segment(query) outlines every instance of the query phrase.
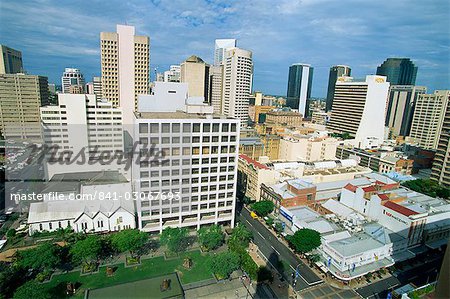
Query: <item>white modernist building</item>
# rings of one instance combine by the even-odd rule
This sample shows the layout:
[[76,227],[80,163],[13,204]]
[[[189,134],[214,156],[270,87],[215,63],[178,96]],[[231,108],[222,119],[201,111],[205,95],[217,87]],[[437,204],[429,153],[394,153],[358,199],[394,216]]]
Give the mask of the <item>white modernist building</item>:
[[379,140],[378,143],[385,139],[385,130],[384,123],[386,108],[386,104],[389,92],[389,84],[384,76],[370,75],[363,80],[355,80],[351,77],[339,77],[336,83],[333,107],[330,120],[327,124],[327,129],[339,133],[348,133],[355,138],[354,145],[360,148],[370,147],[374,141],[373,139]]
[[65,70],[61,79],[62,87],[62,93],[69,93],[70,86],[81,86],[83,91],[85,91],[85,80],[82,73],[81,73],[79,69],[73,68],[65,68]]
[[241,119],[241,126],[246,127],[248,118],[249,98],[252,89],[253,69],[252,52],[238,48],[230,48],[225,52],[223,76],[222,113],[230,117]]
[[[73,152],[72,159],[79,153],[84,153],[86,161],[80,164],[72,163],[68,164],[59,162],[55,163],[46,163],[46,175],[47,179],[51,179],[55,174],[62,173],[105,170],[115,170],[120,172],[129,179],[131,178],[131,170],[126,170],[124,165],[119,163],[118,159],[113,159],[111,163],[92,163],[101,152],[118,153],[123,153],[122,109],[118,108],[113,108],[111,103],[104,100],[98,100],[94,94],[58,94],[58,105],[45,106],[40,108],[40,112],[44,142],[46,146],[58,146],[58,154],[67,151]],[[79,161],[83,158],[80,156]]]
[[216,39],[215,42],[214,60],[214,64],[215,66],[219,66],[220,64],[224,63],[225,57],[225,53],[228,48],[233,48],[237,46],[237,44],[236,39]]
[[164,82],[180,82],[181,74],[181,66],[179,65],[171,65],[169,70],[164,72],[163,77],[164,75]]
[[[183,93],[184,99],[182,103],[175,99],[179,105],[165,105],[167,111],[162,111],[162,105],[168,101],[148,101],[145,106],[150,112],[136,112],[135,119],[134,140],[139,142],[140,161],[133,166],[134,191],[142,195],[142,199],[137,202],[138,228],[144,231],[160,232],[167,227],[194,227],[198,229],[202,224],[234,223],[239,135],[239,120],[212,114],[212,107],[204,104],[198,98],[189,98]],[[185,84],[178,84],[185,90]],[[144,96],[139,99],[147,100]]]
[[56,175],[49,181],[42,192],[43,202],[31,203],[28,216],[29,234],[45,231],[53,231],[70,227],[77,232],[100,232],[119,231],[123,229],[136,228],[134,201],[128,197],[132,194],[131,183],[117,172],[82,172]]

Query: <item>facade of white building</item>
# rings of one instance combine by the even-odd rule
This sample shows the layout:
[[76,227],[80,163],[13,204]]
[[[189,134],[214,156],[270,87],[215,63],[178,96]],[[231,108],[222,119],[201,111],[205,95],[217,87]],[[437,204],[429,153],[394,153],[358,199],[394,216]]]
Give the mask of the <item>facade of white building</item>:
[[83,75],[80,71],[79,69],[73,68],[65,68],[65,70],[62,77],[61,76],[62,89],[62,93],[69,93],[70,87],[71,86],[81,86],[82,90],[86,91],[85,90],[85,80]]
[[369,75],[363,80],[357,81],[350,77],[339,77],[336,83],[333,107],[330,120],[327,124],[327,129],[337,133],[349,133],[351,137],[355,138],[354,142],[356,147],[368,147],[375,140],[381,141],[385,139],[385,131],[384,122],[386,110],[386,103],[388,99],[389,88],[389,84],[384,76]]
[[132,194],[131,183],[117,172],[84,172],[82,173],[59,174],[49,181],[42,192],[43,202],[31,203],[28,217],[29,231],[30,236],[36,232],[53,231],[70,227],[76,232],[102,232],[119,231],[123,229],[136,229],[135,212],[135,202],[130,198]]
[[229,48],[237,47],[237,43],[236,39],[216,39],[215,42],[214,60],[214,64],[215,66],[219,66],[220,64],[224,63],[226,50]]
[[109,151],[110,153],[123,152],[124,148],[122,121],[122,109],[118,108],[113,108],[111,103],[103,100],[98,100],[94,94],[58,94],[58,105],[45,106],[40,108],[41,121],[43,129],[43,137],[45,145],[50,146],[58,146],[58,153],[65,151],[71,151],[73,154],[73,158],[78,154],[83,152],[84,156],[87,160],[83,163],[79,164],[73,163],[69,165],[66,163],[46,163],[46,175],[47,179],[51,179],[54,174],[61,173],[89,171],[104,170],[118,170],[128,178],[131,178],[131,170],[124,170],[124,165],[120,165],[116,158],[112,163],[100,165],[99,163],[89,164],[88,162],[90,154],[98,156],[101,152],[105,152]]
[[252,91],[253,67],[252,52],[238,48],[230,48],[225,53],[223,80],[222,109],[221,113],[230,117],[236,118],[241,120],[241,126],[245,127],[247,123],[248,119],[249,97]]

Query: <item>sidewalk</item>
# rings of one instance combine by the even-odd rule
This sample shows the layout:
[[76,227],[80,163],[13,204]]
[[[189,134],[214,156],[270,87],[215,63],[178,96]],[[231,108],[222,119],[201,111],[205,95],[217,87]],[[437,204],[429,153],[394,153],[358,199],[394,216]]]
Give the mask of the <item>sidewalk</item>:
[[280,281],[280,274],[258,254],[258,248],[256,244],[250,243],[249,248],[249,254],[258,266],[265,266],[270,269],[271,269],[274,280],[269,286],[277,298],[296,298],[296,294],[290,285],[285,281]]

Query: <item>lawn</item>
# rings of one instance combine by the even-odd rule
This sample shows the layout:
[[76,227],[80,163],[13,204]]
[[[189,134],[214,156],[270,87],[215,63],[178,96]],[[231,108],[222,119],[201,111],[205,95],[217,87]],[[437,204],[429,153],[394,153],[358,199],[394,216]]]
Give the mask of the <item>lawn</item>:
[[[106,274],[106,266],[100,267],[99,272],[91,275],[80,276],[80,272],[73,272],[54,276],[51,281],[45,284],[48,288],[51,294],[55,297],[60,298],[65,296],[66,282],[78,283],[76,297],[83,297],[84,289],[93,289],[102,288],[119,284],[124,283],[153,278],[160,276],[169,274],[178,271],[181,282],[185,284],[208,279],[213,277],[208,267],[208,263],[209,255],[202,255],[200,251],[190,251],[182,254],[177,258],[166,260],[162,257],[157,257],[149,259],[143,259],[141,265],[134,267],[125,268],[123,264],[118,264],[113,276],[109,277]],[[191,269],[186,269],[182,266],[184,257],[189,257],[193,260],[193,265]]]
[[[121,284],[99,289],[91,290],[90,289],[88,299],[101,299],[124,298],[142,299],[147,298],[159,299],[166,298],[183,298],[183,293],[181,285],[178,280],[176,274],[172,273],[173,274],[161,276],[157,278],[148,279],[122,284]],[[170,279],[170,288],[165,291],[161,291],[160,287],[163,279]]]

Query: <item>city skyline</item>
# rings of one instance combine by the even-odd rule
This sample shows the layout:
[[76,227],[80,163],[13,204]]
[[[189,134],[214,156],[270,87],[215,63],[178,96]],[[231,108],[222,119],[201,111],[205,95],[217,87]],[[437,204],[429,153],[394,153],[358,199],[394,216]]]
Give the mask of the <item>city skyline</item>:
[[[325,1],[286,1],[276,4],[266,1],[226,4],[216,1],[198,1],[196,12],[191,11],[192,3],[174,1],[170,3],[159,1],[146,2],[118,3],[106,7],[92,3],[88,10],[76,3],[57,3],[53,1],[25,2],[19,7],[10,1],[3,1],[0,15],[4,25],[0,30],[3,37],[2,43],[23,53],[25,70],[30,74],[48,76],[50,82],[57,83],[65,67],[79,68],[89,82],[93,76],[100,76],[100,31],[113,31],[116,23],[136,26],[136,34],[151,36],[151,75],[153,81],[155,66],[160,71],[168,70],[170,65],[180,63],[193,54],[213,65],[214,40],[221,38],[236,38],[240,47],[253,51],[255,67],[254,78],[254,89],[269,94],[285,95],[286,91],[289,65],[300,62],[311,64],[316,69],[311,93],[313,97],[326,97],[329,68],[335,64],[347,64],[352,66],[353,76],[360,78],[368,74],[375,74],[377,68],[387,57],[409,57],[419,68],[416,84],[427,86],[429,91],[448,88],[450,81],[446,66],[449,36],[449,27],[441,22],[449,22],[445,15],[447,2],[431,6],[425,3],[397,1],[385,4],[379,2],[376,7],[369,3],[358,4],[357,18],[351,1],[346,5]],[[332,44],[334,51],[329,51]],[[50,58],[52,63],[46,63]]]

